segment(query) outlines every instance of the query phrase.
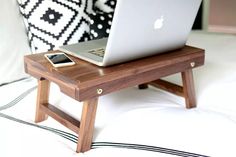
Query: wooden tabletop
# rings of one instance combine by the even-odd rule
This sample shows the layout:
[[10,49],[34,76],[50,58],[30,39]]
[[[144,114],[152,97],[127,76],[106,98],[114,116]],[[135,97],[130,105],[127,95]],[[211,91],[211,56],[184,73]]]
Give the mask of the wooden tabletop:
[[[72,56],[70,56],[76,64],[72,66],[56,68],[51,65],[45,58],[44,55],[45,53],[34,54],[25,56],[25,71],[38,79],[46,79],[57,84],[60,88],[62,92],[75,99],[79,101],[83,101],[106,94],[107,94],[120,89],[129,87],[144,83],[146,83],[165,76],[176,73],[181,72],[187,69],[194,68],[200,66],[204,64],[204,51],[205,50],[188,46],[185,46],[184,48],[176,50],[171,52],[160,54],[153,56],[129,62],[111,66],[107,67],[99,67],[97,66]],[[53,53],[58,51],[52,51],[49,53]]]

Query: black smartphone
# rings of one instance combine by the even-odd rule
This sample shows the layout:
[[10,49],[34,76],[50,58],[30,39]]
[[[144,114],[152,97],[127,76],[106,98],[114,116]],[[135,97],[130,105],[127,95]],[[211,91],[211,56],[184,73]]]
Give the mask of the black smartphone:
[[55,67],[59,67],[70,66],[75,64],[75,62],[64,53],[53,53],[49,54],[46,54],[44,55],[49,62]]

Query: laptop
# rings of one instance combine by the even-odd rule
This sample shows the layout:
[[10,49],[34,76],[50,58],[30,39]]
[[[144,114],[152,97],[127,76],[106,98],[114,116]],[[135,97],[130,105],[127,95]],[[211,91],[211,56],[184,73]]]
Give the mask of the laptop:
[[137,0],[117,0],[117,2],[111,27],[109,37],[105,38],[68,45],[62,46],[58,49],[86,61],[90,62],[99,66],[108,66],[133,60],[162,53],[181,48],[185,45],[202,0]]

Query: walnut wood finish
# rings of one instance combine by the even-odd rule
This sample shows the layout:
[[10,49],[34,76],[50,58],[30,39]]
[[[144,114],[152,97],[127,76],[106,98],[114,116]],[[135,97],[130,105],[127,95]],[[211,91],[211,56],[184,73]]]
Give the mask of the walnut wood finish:
[[79,131],[80,126],[80,122],[74,118],[62,111],[56,107],[48,103],[47,104],[43,104],[41,107],[41,110],[48,115],[53,118],[66,127],[70,129],[76,133],[80,132]]
[[47,119],[48,115],[50,116],[66,127],[70,129],[76,133],[80,135],[79,136],[77,147],[77,152],[84,152],[90,149],[92,141],[94,127],[96,112],[98,100],[98,98],[95,98],[90,100],[84,101],[83,105],[83,109],[82,113],[81,122],[72,117],[59,109],[56,107],[48,103],[49,97],[50,86],[50,82],[48,80],[44,79],[39,79],[38,82],[38,91],[36,107],[36,111],[35,122],[39,122],[43,121]]
[[[89,99],[103,95],[125,88],[137,85],[146,83],[168,75],[180,72],[200,66],[204,64],[204,50],[188,46],[185,46],[184,48],[168,53],[162,54],[125,63],[108,67],[99,67],[71,56],[71,57],[76,63],[76,65],[68,67],[62,68],[56,68],[52,67],[50,63],[45,59],[43,54],[38,54],[30,55],[25,57],[25,68],[27,72],[37,78],[45,78],[49,80],[58,84],[62,92],[71,97],[79,101],[89,100]],[[99,94],[97,93],[97,89],[102,89],[103,92]],[[191,62],[195,63],[194,67],[191,66]]]
[[186,70],[181,73],[182,77],[183,85],[183,90],[186,104],[186,108],[188,108],[188,109],[196,107],[196,101],[195,92],[194,85],[193,76],[192,69],[188,69]]
[[49,81],[44,79],[40,79],[39,81],[38,79],[38,84],[37,99],[36,108],[35,121],[36,123],[39,122],[43,121],[47,119],[47,115],[41,110],[41,106],[46,103],[48,103],[49,97],[50,86],[50,82]]
[[82,115],[81,120],[81,124],[80,129],[78,143],[76,152],[84,152],[90,150],[93,136],[94,125],[95,121],[96,112],[98,100],[98,98],[96,98],[86,101],[84,101]]
[[[29,55],[24,57],[25,65],[25,71],[39,80],[36,114],[35,122],[39,122],[45,120],[47,115],[51,116],[65,126],[79,134],[79,137],[77,145],[77,152],[84,152],[90,149],[93,135],[94,125],[98,99],[98,97],[124,88],[139,85],[140,88],[147,88],[149,84],[160,87],[168,91],[181,95],[181,91],[186,100],[186,107],[191,108],[196,106],[192,72],[193,68],[200,66],[204,64],[204,50],[188,46],[185,46],[184,48],[167,53],[141,59],[121,64],[108,67],[99,67],[72,56],[70,56],[76,64],[68,67],[54,68],[45,58],[44,53]],[[54,106],[50,105],[48,101],[49,93],[49,88],[50,82],[53,82],[59,86],[61,91],[72,98],[79,101],[83,101],[83,108],[81,122],[68,115]],[[158,79],[178,72],[182,72],[183,88]],[[58,51],[52,51],[47,53],[53,53]]]
[[149,83],[149,84],[153,86],[169,92],[177,95],[180,96],[184,97],[183,87],[170,82],[163,80],[160,79],[153,81]]

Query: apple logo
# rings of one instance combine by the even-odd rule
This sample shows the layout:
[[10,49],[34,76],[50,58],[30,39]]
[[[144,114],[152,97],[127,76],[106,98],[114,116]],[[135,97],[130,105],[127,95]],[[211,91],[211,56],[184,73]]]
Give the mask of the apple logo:
[[155,21],[154,25],[154,29],[161,29],[163,27],[164,17],[165,16],[161,16],[161,18],[159,18]]

